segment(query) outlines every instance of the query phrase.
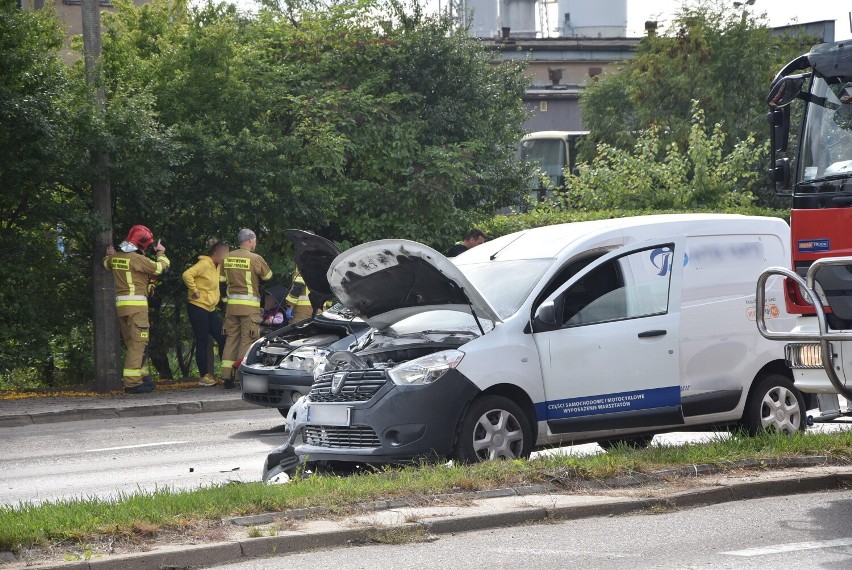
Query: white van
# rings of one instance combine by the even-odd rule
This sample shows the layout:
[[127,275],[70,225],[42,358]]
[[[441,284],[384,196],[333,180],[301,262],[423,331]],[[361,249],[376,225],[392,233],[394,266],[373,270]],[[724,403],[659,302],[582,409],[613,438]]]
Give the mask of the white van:
[[[710,426],[742,426],[753,432],[769,428],[790,432],[805,429],[805,407],[778,345],[756,334],[754,282],[765,267],[787,263],[790,227],[780,219],[726,215],[691,214],[638,217],[550,226],[508,235],[469,250],[451,261],[424,244],[403,240],[384,240],[356,246],[335,258],[328,273],[330,285],[341,302],[375,328],[349,350],[330,353],[317,369],[312,390],[290,413],[297,454],[311,460],[394,462],[427,456],[452,457],[464,461],[527,456],[536,445],[597,441],[606,447],[618,441],[645,446],[656,433]],[[770,284],[768,318],[781,329],[791,326],[779,280]]]

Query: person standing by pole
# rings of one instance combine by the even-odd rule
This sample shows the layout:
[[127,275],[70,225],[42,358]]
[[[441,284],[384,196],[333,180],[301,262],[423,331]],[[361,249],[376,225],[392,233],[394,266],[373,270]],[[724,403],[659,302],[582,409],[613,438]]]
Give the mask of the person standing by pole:
[[232,365],[245,354],[249,347],[259,336],[262,318],[260,281],[268,281],[274,274],[262,256],[254,253],[257,243],[256,233],[249,229],[241,229],[238,234],[239,248],[226,254],[223,261],[224,277],[227,284],[227,303],[223,331],[226,338],[222,359],[222,375],[225,390],[234,388],[235,371]]
[[225,340],[222,321],[215,309],[220,300],[220,280],[223,260],[229,249],[227,245],[221,242],[217,242],[210,247],[207,255],[199,256],[198,262],[184,272],[182,278],[188,289],[187,313],[195,338],[196,360],[199,376],[199,384],[203,386],[214,386],[217,382],[208,367],[208,355],[209,337],[213,337],[218,347],[220,358],[222,358]]
[[147,293],[149,276],[161,274],[168,270],[170,264],[160,239],[154,247],[156,262],[143,255],[145,251],[153,242],[153,235],[150,229],[141,225],[135,225],[130,230],[126,238],[119,246],[120,252],[116,252],[114,246],[108,246],[102,264],[105,269],[113,273],[116,297],[116,310],[121,335],[126,347],[123,375],[124,391],[129,394],[139,394],[152,392],[155,387],[149,375],[144,373],[147,347],[149,340],[149,328]]

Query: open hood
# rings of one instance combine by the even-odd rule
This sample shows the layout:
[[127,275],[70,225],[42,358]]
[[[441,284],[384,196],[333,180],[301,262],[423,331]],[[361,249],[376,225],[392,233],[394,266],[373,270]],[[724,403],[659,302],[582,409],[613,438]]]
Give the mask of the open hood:
[[438,310],[452,310],[469,313],[472,307],[478,317],[496,322],[500,320],[496,311],[454,264],[441,254],[428,246],[408,240],[380,240],[356,246],[339,255],[332,263],[327,276],[332,292],[342,303],[361,317],[374,328],[382,329],[405,318],[421,313]]
[[332,261],[340,254],[340,250],[332,242],[312,233],[302,230],[288,229],[283,234],[293,242],[295,249],[295,263],[308,288],[313,292],[326,296],[332,296],[327,276]]

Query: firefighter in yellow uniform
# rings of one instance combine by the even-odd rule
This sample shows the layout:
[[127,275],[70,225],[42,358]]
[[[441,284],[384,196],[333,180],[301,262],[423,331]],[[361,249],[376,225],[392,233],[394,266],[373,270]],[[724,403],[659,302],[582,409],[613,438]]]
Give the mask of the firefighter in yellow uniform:
[[241,229],[238,234],[239,248],[228,253],[223,260],[223,279],[227,284],[227,305],[223,328],[226,338],[222,359],[222,376],[225,389],[234,388],[235,362],[244,355],[250,346],[259,336],[262,317],[260,281],[268,281],[272,276],[272,271],[264,259],[254,252],[257,242],[255,233],[248,229]]
[[154,383],[145,372],[146,347],[149,341],[149,327],[147,297],[148,284],[150,275],[159,275],[168,270],[170,263],[165,254],[165,249],[158,240],[154,248],[157,261],[153,261],[144,255],[145,250],[153,243],[153,235],[150,229],[141,225],[135,225],[130,230],[126,238],[119,246],[120,252],[109,246],[102,264],[106,270],[112,271],[115,285],[116,307],[120,331],[126,350],[123,373],[124,392],[131,394],[147,393],[154,390]]
[[291,287],[286,298],[286,303],[288,307],[288,317],[291,322],[297,322],[313,317],[313,310],[309,296],[310,292],[306,285],[304,280],[297,269],[293,274]]

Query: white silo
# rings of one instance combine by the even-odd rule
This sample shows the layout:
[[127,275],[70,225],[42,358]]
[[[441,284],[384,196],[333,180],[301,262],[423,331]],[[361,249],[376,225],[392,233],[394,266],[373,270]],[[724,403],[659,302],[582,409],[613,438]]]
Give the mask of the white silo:
[[473,37],[482,38],[494,38],[498,36],[500,32],[499,16],[498,9],[500,0],[466,0],[463,5],[466,16],[465,24],[469,24],[469,35]]
[[627,0],[557,0],[558,11],[557,22],[557,28],[561,37],[585,37],[589,38],[606,37],[625,37],[627,25]]
[[511,37],[520,38],[535,38],[537,34],[536,24],[537,4],[537,0],[502,0],[501,7],[501,28],[510,28]]

